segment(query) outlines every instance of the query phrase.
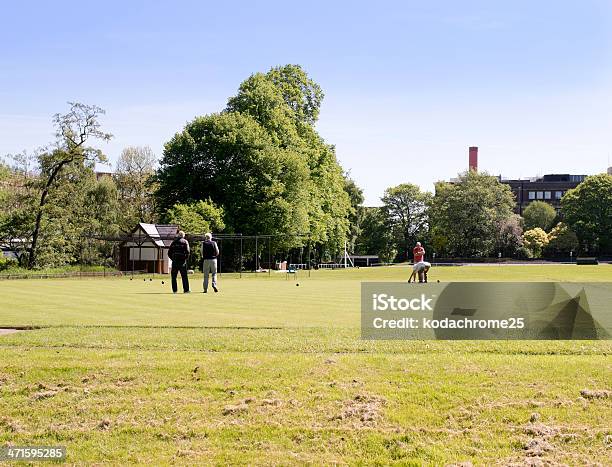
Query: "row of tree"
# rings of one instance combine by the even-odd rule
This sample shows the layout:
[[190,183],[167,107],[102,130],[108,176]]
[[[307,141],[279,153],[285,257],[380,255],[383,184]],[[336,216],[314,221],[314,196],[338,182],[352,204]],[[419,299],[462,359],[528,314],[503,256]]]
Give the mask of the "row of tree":
[[381,207],[365,208],[362,191],[342,170],[332,145],[327,144],[315,129],[323,96],[321,88],[298,65],[288,65],[252,75],[245,80],[221,112],[195,118],[169,140],[159,163],[150,148],[129,147],[123,151],[111,176],[96,177],[95,166],[107,160],[94,143],[112,138],[102,129],[99,119],[104,110],[74,102],[66,114],[55,116],[56,141],[32,154],[18,154],[0,162],[0,244],[19,252],[20,264],[31,268],[72,264],[95,264],[112,261],[112,244],[92,240],[97,235],[113,236],[131,231],[138,222],[174,222],[189,232],[216,232],[275,235],[273,249],[287,255],[292,249],[307,247],[318,261],[333,260],[347,247],[350,252],[379,255],[385,261],[406,260],[410,248],[418,239],[439,257],[534,256],[572,252],[612,253],[612,176],[604,175],[590,177],[562,198],[562,221],[547,203],[533,202],[520,217],[513,213],[515,201],[509,187],[490,175],[473,172],[462,173],[456,183],[438,183],[434,194],[421,191],[416,185],[404,184],[385,190]]
[[387,189],[382,199],[382,207],[364,209],[354,250],[361,254],[377,254],[385,261],[403,260],[410,257],[410,248],[417,240],[429,245],[429,251],[439,257],[513,257],[536,258],[543,255],[556,256],[574,254],[612,254],[612,176],[604,174],[589,177],[575,189],[567,192],[561,202],[561,214],[545,202],[534,201],[524,211],[522,217],[514,213],[515,200],[510,188],[491,175],[471,171],[459,175],[458,181],[437,183],[435,194],[421,191],[417,185],[405,184]]
[[137,222],[173,222],[192,232],[213,230],[237,233],[277,235],[274,248],[287,250],[307,244],[321,258],[331,258],[340,252],[349,233],[350,222],[355,210],[345,186],[350,183],[336,159],[335,149],[321,138],[315,129],[323,93],[299,66],[289,65],[253,75],[243,82],[224,110],[219,113],[196,118],[166,144],[159,166],[154,173],[155,158],[148,148],[128,148],[121,156],[114,175],[98,179],[93,171],[97,163],[106,163],[106,157],[92,143],[109,140],[112,136],[101,129],[100,116],[105,112],[98,107],[72,103],[68,113],[54,116],[56,141],[32,155],[21,154],[1,163],[0,180],[0,243],[18,251],[21,265],[32,268],[73,263],[88,263],[110,255],[106,248],[93,248],[97,254],[92,258],[92,237],[129,232]]
[[[154,183],[152,178],[156,161],[150,148],[127,147],[119,158],[114,175],[100,176],[94,171],[95,163],[105,160],[98,151],[91,150],[92,157],[85,154],[85,149],[68,149],[68,145],[63,147],[59,143],[52,147],[43,149],[33,154],[22,153],[0,162],[0,244],[17,253],[19,265],[23,267],[56,267],[71,264],[113,264],[113,244],[94,240],[93,236],[111,236],[130,231],[138,221],[151,222],[157,218],[153,195]],[[100,111],[93,108],[74,103],[71,113],[76,110],[90,117]]]

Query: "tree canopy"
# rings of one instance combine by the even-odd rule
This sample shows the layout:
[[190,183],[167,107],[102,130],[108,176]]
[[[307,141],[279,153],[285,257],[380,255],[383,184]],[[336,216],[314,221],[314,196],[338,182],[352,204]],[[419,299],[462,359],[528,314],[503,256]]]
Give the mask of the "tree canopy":
[[612,175],[602,174],[588,177],[574,189],[570,190],[562,197],[561,204],[564,221],[576,234],[580,242],[582,251],[595,253],[600,252],[608,253],[612,251]]
[[400,258],[406,260],[408,253],[417,241],[422,240],[428,229],[429,214],[428,210],[431,199],[431,194],[427,192],[422,192],[418,186],[406,183],[397,186],[388,188],[385,192],[381,200],[383,202],[382,211],[385,221],[386,227],[391,234],[394,244],[394,249],[400,254]]
[[553,225],[554,221],[557,216],[556,210],[550,204],[543,201],[533,201],[523,210],[524,226],[526,230],[529,230],[538,227],[547,232]]
[[469,171],[460,175],[456,183],[441,182],[436,185],[436,191],[433,201],[432,223],[436,232],[443,233],[446,238],[446,247],[450,255],[464,257],[486,256],[493,253],[499,228],[500,222],[508,218],[513,214],[514,198],[509,187],[499,182],[498,178],[484,173]]
[[[319,87],[298,65],[289,65],[271,69],[267,74],[257,73],[249,77],[240,85],[237,95],[230,98],[224,112],[196,118],[166,144],[157,177],[159,185],[156,194],[160,209],[163,213],[177,203],[188,203],[207,198],[224,209],[227,231],[246,234],[304,234],[323,250],[338,251],[347,237],[351,205],[342,170],[336,159],[334,148],[323,141],[314,128],[323,95]],[[296,237],[292,237],[289,246],[297,246]]]

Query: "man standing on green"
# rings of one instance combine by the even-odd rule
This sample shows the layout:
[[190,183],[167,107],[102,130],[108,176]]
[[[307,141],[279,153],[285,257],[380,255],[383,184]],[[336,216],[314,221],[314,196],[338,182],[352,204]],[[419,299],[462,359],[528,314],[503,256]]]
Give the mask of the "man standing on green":
[[171,280],[173,293],[177,293],[178,289],[177,282],[177,276],[180,270],[183,289],[184,293],[190,293],[187,268],[187,264],[190,254],[190,249],[188,241],[185,238],[185,231],[179,231],[176,238],[174,239],[169,248],[168,256],[172,262],[171,267]]
[[209,279],[209,274],[212,274],[212,287],[215,292],[218,292],[217,283],[217,258],[219,255],[219,250],[216,242],[212,240],[212,233],[206,233],[204,242],[202,244],[203,268],[204,279],[203,280],[203,292],[207,294]]

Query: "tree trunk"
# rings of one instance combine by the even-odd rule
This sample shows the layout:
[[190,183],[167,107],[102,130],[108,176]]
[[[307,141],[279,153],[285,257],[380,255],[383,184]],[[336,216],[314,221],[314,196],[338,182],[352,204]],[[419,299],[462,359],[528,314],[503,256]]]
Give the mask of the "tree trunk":
[[32,243],[31,243],[28,261],[28,269],[32,269],[36,265],[36,260],[37,246],[40,229],[41,219],[42,221],[43,208],[46,202],[46,198],[49,191],[45,188],[42,193],[37,214],[35,223],[35,227],[32,236]]
[[38,239],[40,232],[40,227],[42,219],[44,206],[45,206],[48,194],[51,186],[64,165],[68,164],[72,159],[68,160],[65,160],[61,162],[52,170],[41,194],[38,210],[35,223],[35,227],[32,236],[32,243],[31,243],[28,261],[28,269],[32,269],[36,264]]

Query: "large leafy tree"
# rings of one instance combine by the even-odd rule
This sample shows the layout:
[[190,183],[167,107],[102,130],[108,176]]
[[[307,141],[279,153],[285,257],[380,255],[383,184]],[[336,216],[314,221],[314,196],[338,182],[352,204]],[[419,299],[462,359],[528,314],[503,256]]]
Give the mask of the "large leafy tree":
[[574,189],[568,191],[561,200],[562,212],[565,223],[569,225],[570,229],[575,232],[580,242],[583,252],[606,253],[612,252],[612,175],[601,174],[588,177]]
[[40,186],[40,194],[37,207],[29,252],[28,265],[32,269],[37,263],[37,257],[40,233],[46,206],[49,200],[49,195],[54,185],[65,169],[72,164],[94,166],[96,162],[104,162],[106,159],[101,150],[88,145],[91,139],[106,141],[110,139],[112,135],[103,131],[98,117],[105,113],[101,108],[78,103],[70,103],[70,110],[65,114],[56,114],[53,119],[56,130],[56,140],[54,144],[39,154],[38,159],[40,170],[39,182]]
[[436,191],[432,205],[431,222],[437,233],[445,235],[447,241],[446,246],[447,251],[453,256],[474,257],[485,256],[493,253],[500,222],[512,216],[514,204],[514,198],[509,187],[499,182],[497,178],[484,173],[470,171],[460,174],[457,182],[451,183],[443,182],[436,184]]
[[217,205],[224,208],[227,230],[247,234],[290,234],[283,243],[286,247],[297,246],[301,241],[297,234],[303,234],[320,249],[319,253],[340,251],[347,236],[351,206],[342,170],[336,159],[334,148],[323,140],[314,129],[322,96],[320,89],[299,66],[290,65],[273,69],[267,74],[259,73],[252,75],[240,85],[237,95],[230,98],[224,112],[196,118],[166,144],[157,177],[159,187],[156,192],[160,211],[165,211],[177,203],[186,203],[209,198]]
[[251,115],[267,132],[275,143],[284,148],[290,148],[306,161],[310,172],[308,177],[302,180],[309,192],[309,197],[307,202],[309,223],[308,234],[311,241],[318,246],[318,254],[329,258],[340,251],[346,239],[349,226],[348,216],[351,209],[349,197],[344,188],[344,176],[335,154],[335,148],[324,141],[314,128],[323,96],[319,86],[297,65],[287,65],[271,69],[267,74],[258,73],[251,76],[241,84],[237,95],[229,99],[227,111]]
[[538,227],[547,232],[553,225],[554,221],[557,216],[556,210],[549,204],[543,201],[533,201],[523,210],[524,226],[526,230],[532,229]]
[[0,209],[0,240],[10,244],[13,249],[27,248],[19,258],[27,267],[61,266],[67,263],[87,263],[97,261],[103,256],[110,255],[110,250],[103,252],[101,246],[86,236],[94,234],[117,233],[116,217],[119,211],[116,188],[112,179],[108,178],[97,181],[93,171],[95,164],[104,161],[105,157],[100,150],[90,145],[92,139],[106,141],[112,136],[103,131],[99,119],[104,111],[97,107],[71,102],[69,111],[64,114],[56,114],[53,119],[56,132],[56,141],[32,156],[24,152],[10,157],[13,161],[10,188],[11,196]]
[[396,250],[400,255],[402,259],[406,259],[410,248],[428,232],[428,207],[431,201],[431,193],[422,192],[418,186],[411,184],[401,184],[386,190],[382,199],[383,204],[382,211],[386,225],[394,240]]
[[308,190],[304,180],[308,178],[308,165],[294,150],[281,148],[272,143],[270,135],[250,116],[235,112],[229,112],[197,118],[167,144],[159,173],[160,187],[157,193],[162,207],[179,199],[184,204],[210,198],[215,204],[224,208],[227,230],[243,234],[268,233],[291,233],[298,234],[308,229]]

